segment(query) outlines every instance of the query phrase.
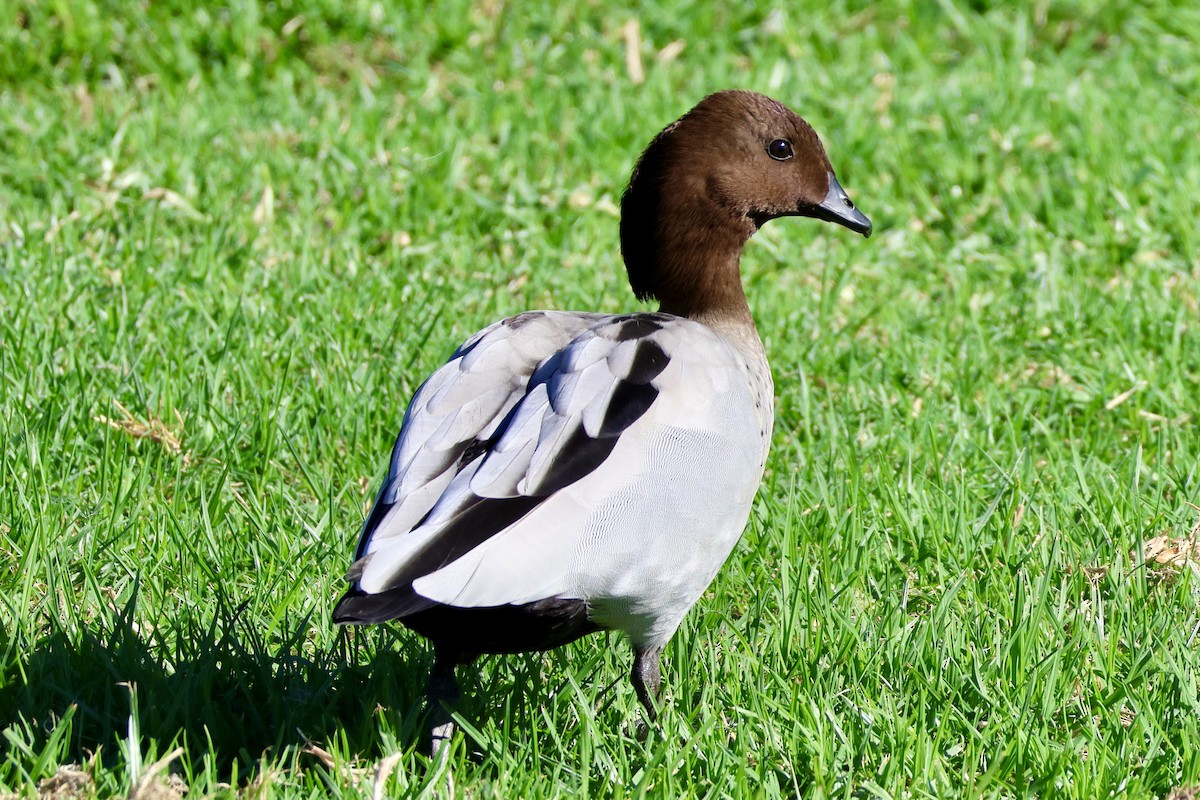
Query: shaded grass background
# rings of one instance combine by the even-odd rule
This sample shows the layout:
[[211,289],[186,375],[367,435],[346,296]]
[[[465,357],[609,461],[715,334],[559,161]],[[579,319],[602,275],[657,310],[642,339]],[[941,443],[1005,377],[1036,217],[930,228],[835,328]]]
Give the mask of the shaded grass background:
[[[629,655],[616,637],[591,639],[549,656],[484,660],[463,711],[474,729],[448,765],[458,791],[503,796],[736,796],[1159,795],[1200,782],[1200,586],[1192,567],[1171,576],[1142,560],[1142,542],[1162,534],[1185,539],[1198,517],[1200,89],[1199,12],[1189,3],[832,3],[757,10],[668,1],[653,8],[552,4],[192,3],[64,3],[7,3],[0,14],[0,712],[0,785],[21,794],[66,762],[89,762],[97,793],[127,792],[142,765],[181,745],[175,768],[196,794],[358,795],[371,780],[301,753],[310,740],[353,768],[402,750],[389,792],[445,792],[445,773],[411,752],[428,655],[412,635],[386,628],[339,633],[328,619],[355,536],[410,393],[459,341],[486,322],[530,307],[630,309],[618,256],[615,206],[638,149],[705,93],[732,85],[768,92],[798,110],[821,132],[840,178],[877,227],[869,242],[812,221],[776,221],[754,239],[744,260],[745,283],[775,370],[779,411],[769,471],[744,541],[666,653],[670,714],[645,744],[630,735],[637,703],[623,683]],[[638,20],[645,83],[630,82],[624,25]],[[134,431],[158,419],[169,433],[141,440],[98,419],[126,420]]]

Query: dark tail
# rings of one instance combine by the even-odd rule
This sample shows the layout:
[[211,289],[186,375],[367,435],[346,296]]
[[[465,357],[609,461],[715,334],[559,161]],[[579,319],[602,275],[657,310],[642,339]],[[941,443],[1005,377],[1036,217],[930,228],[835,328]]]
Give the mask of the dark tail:
[[333,619],[336,624],[358,624],[379,623],[402,618],[434,607],[440,604],[418,594],[409,587],[391,589],[375,594],[368,594],[353,586],[343,596],[334,608]]

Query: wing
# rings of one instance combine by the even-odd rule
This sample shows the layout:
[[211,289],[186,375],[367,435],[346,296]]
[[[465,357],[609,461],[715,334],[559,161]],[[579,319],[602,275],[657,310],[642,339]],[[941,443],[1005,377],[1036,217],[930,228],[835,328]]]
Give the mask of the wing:
[[[364,609],[372,596],[390,596],[388,614],[393,618],[441,603],[467,607],[525,603],[564,592],[564,569],[575,542],[572,520],[586,514],[604,493],[602,467],[621,439],[646,414],[661,393],[656,380],[670,362],[668,329],[687,322],[666,314],[639,314],[604,318],[539,365],[529,378],[525,392],[497,424],[482,428],[475,447],[463,448],[428,512],[399,536],[370,536],[351,574]],[[591,492],[564,492],[587,477]]]
[[[529,312],[497,322],[474,335],[453,353],[448,362],[431,375],[415,394],[406,411],[387,472],[370,515],[365,522],[355,556],[359,560],[391,540],[407,535],[427,514],[458,472],[488,447],[502,421],[525,394],[528,382],[538,365],[605,315],[549,312]],[[354,580],[355,569],[347,578]]]

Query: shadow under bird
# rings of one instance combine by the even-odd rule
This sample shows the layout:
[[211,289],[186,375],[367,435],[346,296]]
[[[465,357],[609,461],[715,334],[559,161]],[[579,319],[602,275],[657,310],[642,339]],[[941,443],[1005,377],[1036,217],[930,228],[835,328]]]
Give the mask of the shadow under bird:
[[458,697],[455,669],[483,654],[548,650],[601,630],[622,631],[633,645],[632,684],[649,720],[655,721],[662,649],[726,560],[746,525],[768,452],[773,420],[773,386],[770,369],[742,287],[738,263],[746,242],[767,220],[788,216],[813,217],[870,236],[871,224],[844,192],[813,128],[782,104],[754,92],[724,91],[709,96],[655,137],[638,161],[621,203],[621,250],[632,289],[640,300],[658,300],[660,310],[616,315],[536,310],[497,322],[472,336],[418,389],[406,411],[383,484],[362,533],[334,619],[341,624],[397,620],[432,641],[435,659],[429,686],[434,751],[453,730],[447,708]]

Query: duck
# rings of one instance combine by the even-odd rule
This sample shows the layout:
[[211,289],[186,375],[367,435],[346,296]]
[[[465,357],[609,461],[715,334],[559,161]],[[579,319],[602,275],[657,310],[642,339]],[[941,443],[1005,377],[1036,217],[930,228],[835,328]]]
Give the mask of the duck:
[[630,681],[648,724],[657,722],[662,650],[715,577],[743,533],[764,472],[773,427],[773,379],[741,280],[740,259],[747,241],[768,221],[782,217],[812,217],[869,237],[873,226],[845,192],[813,127],[785,105],[759,93],[730,89],[711,94],[655,136],[636,162],[620,205],[620,251],[634,296],[658,309],[618,314],[533,310],[491,324],[467,339],[415,392],[405,412],[380,489],[363,526],[333,619],[338,625],[398,621],[432,643],[433,663],[427,690],[430,747],[434,754],[455,732],[451,712],[459,698],[456,670],[483,655],[551,650],[601,630],[621,632],[633,648]]

